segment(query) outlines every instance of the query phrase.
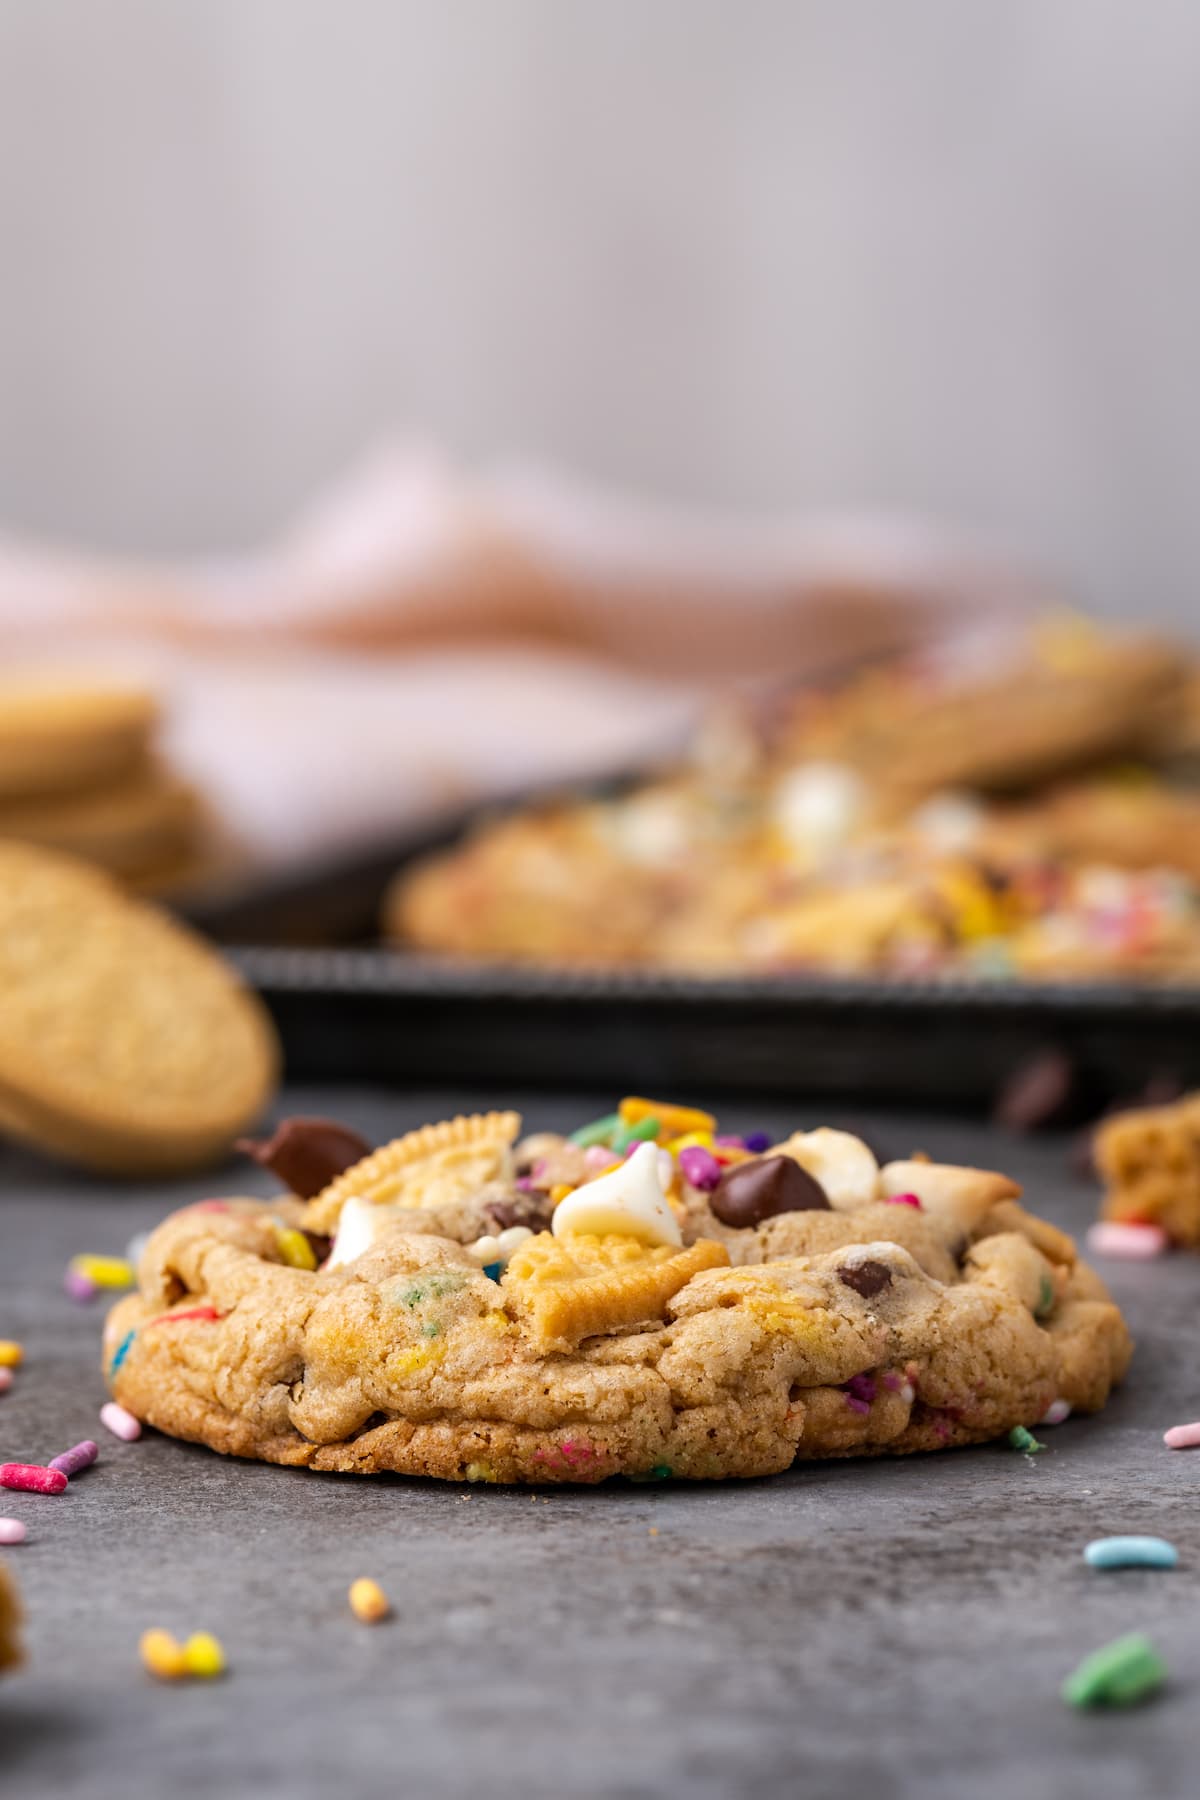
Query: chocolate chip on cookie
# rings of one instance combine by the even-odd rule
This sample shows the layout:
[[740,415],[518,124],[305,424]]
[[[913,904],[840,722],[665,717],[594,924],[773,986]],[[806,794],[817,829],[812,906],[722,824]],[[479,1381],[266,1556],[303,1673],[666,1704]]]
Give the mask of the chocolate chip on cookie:
[[841,1265],[836,1272],[841,1282],[864,1298],[872,1298],[888,1287],[892,1281],[892,1273],[886,1264],[871,1259],[854,1265]]
[[240,1139],[236,1148],[276,1175],[291,1192],[304,1199],[312,1199],[338,1176],[371,1153],[372,1145],[353,1130],[327,1118],[296,1116],[284,1120],[268,1140]]
[[525,1227],[535,1232],[548,1228],[553,1211],[549,1196],[537,1193],[517,1193],[509,1198],[487,1202],[482,1210],[498,1231],[517,1227]]
[[807,1210],[830,1210],[830,1203],[820,1183],[790,1156],[778,1155],[736,1164],[726,1170],[710,1199],[711,1211],[724,1224],[733,1228],[752,1228],[776,1214]]

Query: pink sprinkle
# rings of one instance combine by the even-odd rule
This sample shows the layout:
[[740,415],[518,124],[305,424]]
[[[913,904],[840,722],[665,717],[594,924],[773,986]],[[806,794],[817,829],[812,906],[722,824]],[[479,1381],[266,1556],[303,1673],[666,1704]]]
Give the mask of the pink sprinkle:
[[1162,1254],[1168,1248],[1168,1240],[1164,1231],[1157,1225],[1110,1221],[1101,1221],[1089,1226],[1086,1238],[1088,1249],[1098,1256],[1129,1260],[1150,1260]]
[[111,1400],[102,1406],[99,1413],[100,1421],[113,1435],[127,1442],[133,1442],[141,1436],[142,1428],[140,1421],[124,1407]]
[[63,1279],[64,1290],[70,1298],[81,1304],[85,1304],[95,1299],[99,1291],[97,1284],[81,1271],[68,1266]]
[[923,1207],[920,1198],[915,1193],[907,1192],[899,1194],[883,1196],[885,1203],[892,1204],[902,1204],[919,1210]]
[[1200,1421],[1176,1426],[1167,1430],[1164,1435],[1164,1444],[1173,1449],[1185,1449],[1200,1446]]
[[685,1179],[690,1185],[703,1191],[711,1191],[717,1187],[721,1179],[721,1164],[704,1146],[687,1146],[678,1153],[679,1165]]
[[744,1140],[740,1135],[730,1134],[717,1134],[713,1140],[715,1145],[727,1148],[741,1149],[745,1147]]
[[1061,1424],[1071,1415],[1071,1405],[1064,1399],[1059,1398],[1054,1400],[1038,1422],[1040,1426],[1051,1426]]
[[13,1373],[10,1368],[0,1366],[0,1394],[4,1394],[11,1388],[13,1380]]
[[903,1378],[897,1372],[889,1370],[882,1374],[881,1379],[883,1386],[890,1391],[897,1392],[905,1385]]
[[585,1167],[589,1173],[597,1174],[608,1168],[614,1159],[614,1153],[607,1145],[592,1145],[584,1153]]
[[27,1534],[26,1526],[22,1521],[12,1518],[0,1518],[0,1545],[15,1545],[25,1541]]
[[846,1393],[845,1398],[847,1406],[852,1410],[861,1415],[869,1415],[871,1408],[868,1402],[851,1393]]
[[596,1447],[586,1440],[565,1440],[560,1447],[561,1456],[570,1464],[574,1464],[589,1461],[597,1454]]
[[0,1487],[11,1489],[55,1495],[60,1493],[68,1486],[68,1477],[61,1471],[37,1465],[6,1463],[0,1466]]
[[516,1179],[514,1184],[517,1190],[525,1193],[529,1193],[533,1191],[534,1185],[531,1176],[521,1176]]
[[211,1305],[207,1304],[176,1312],[167,1312],[149,1321],[150,1325],[170,1324],[188,1321],[204,1321],[211,1322],[220,1320],[223,1316]]
[[196,1210],[204,1212],[228,1212],[230,1208],[228,1201],[217,1199],[209,1199],[194,1203],[190,1210]]

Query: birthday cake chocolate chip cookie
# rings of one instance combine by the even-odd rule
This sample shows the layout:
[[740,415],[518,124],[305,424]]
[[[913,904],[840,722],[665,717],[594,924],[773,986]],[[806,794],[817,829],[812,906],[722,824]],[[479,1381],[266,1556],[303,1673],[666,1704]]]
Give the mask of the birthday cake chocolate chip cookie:
[[707,1112],[630,1097],[614,1113],[571,1134],[521,1136],[519,1116],[506,1110],[430,1124],[374,1151],[329,1119],[291,1120],[253,1153],[289,1185],[277,1199],[208,1200],[170,1216],[150,1238],[138,1267],[138,1292],[117,1304],[106,1323],[104,1360],[110,1389],[123,1406],[160,1430],[228,1453],[321,1470],[400,1473],[483,1482],[597,1482],[609,1476],[707,1478],[771,1475],[802,1459],[926,1450],[978,1442],[1103,1404],[1131,1355],[1127,1328],[1099,1278],[1077,1261],[1072,1240],[1021,1207],[1018,1188],[1003,1175],[917,1159],[880,1166],[864,1142],[840,1130],[797,1131],[783,1141],[722,1135]]

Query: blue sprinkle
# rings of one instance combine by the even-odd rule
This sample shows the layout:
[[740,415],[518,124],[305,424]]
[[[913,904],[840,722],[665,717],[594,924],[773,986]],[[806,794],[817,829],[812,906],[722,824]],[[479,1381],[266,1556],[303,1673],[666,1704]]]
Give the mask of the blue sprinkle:
[[1178,1564],[1178,1553],[1174,1545],[1166,1540],[1151,1536],[1113,1536],[1092,1541],[1085,1547],[1084,1559],[1092,1568],[1107,1569],[1134,1566],[1173,1568]]
[[117,1348],[110,1365],[110,1374],[115,1374],[119,1369],[127,1356],[136,1335],[136,1329],[130,1329]]
[[499,1282],[501,1275],[503,1264],[499,1261],[496,1261],[483,1265],[483,1274],[494,1281]]

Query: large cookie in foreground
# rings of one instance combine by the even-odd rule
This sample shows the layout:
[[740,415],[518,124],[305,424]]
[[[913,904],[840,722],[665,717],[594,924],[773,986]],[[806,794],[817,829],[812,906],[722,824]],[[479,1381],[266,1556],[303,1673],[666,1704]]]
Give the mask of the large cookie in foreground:
[[[671,1138],[643,1113],[628,1161],[593,1137],[589,1147],[545,1135],[510,1149],[516,1117],[498,1113],[427,1128],[349,1169],[314,1200],[206,1202],[173,1215],[153,1234],[139,1266],[139,1291],[116,1305],[105,1328],[105,1363],[113,1395],[150,1425],[222,1452],[326,1470],[510,1482],[596,1482],[608,1476],[709,1478],[773,1474],[804,1458],[924,1450],[982,1441],[1040,1421],[1055,1401],[1086,1411],[1100,1407],[1129,1362],[1129,1334],[1098,1277],[1077,1263],[1070,1239],[1022,1210],[1006,1177],[917,1161],[879,1169],[866,1146],[840,1132],[797,1133],[766,1158],[706,1132]],[[497,1228],[516,1204],[545,1207],[552,1229]]]

